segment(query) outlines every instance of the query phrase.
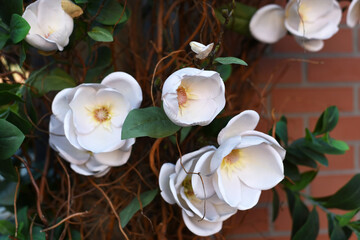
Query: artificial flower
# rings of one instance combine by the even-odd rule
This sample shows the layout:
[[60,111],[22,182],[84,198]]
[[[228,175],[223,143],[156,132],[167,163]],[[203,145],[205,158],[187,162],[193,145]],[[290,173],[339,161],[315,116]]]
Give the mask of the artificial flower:
[[186,126],[199,125],[204,126],[209,124],[219,113],[225,107],[225,87],[220,74],[214,71],[202,70],[194,68],[183,68],[183,69],[176,71],[167,78],[163,86],[162,94],[163,106],[165,112],[171,121],[180,126]]
[[225,128],[220,131],[218,138],[219,147],[212,157],[208,172],[203,171],[207,169],[201,167],[203,174],[215,173],[212,179],[215,191],[218,197],[228,203],[231,207],[235,207],[242,211],[254,207],[260,198],[261,190],[265,190],[275,187],[284,177],[284,171],[283,160],[285,156],[285,151],[274,138],[268,135],[254,130],[259,120],[259,116],[255,111],[249,110],[241,113],[231,119]]
[[66,13],[63,9],[61,4],[61,0],[37,0],[27,6],[22,16],[29,24],[31,28],[25,39],[30,45],[43,51],[52,51],[57,50],[62,51],[69,42],[69,38],[73,30],[73,25],[74,25],[72,17]]
[[213,48],[214,44],[215,43],[211,43],[207,45],[206,46],[201,43],[195,41],[191,41],[189,44],[191,48],[192,51],[196,53],[196,58],[201,59],[205,59],[209,54]]
[[[194,152],[183,155],[182,158],[177,161],[176,165],[170,163],[166,163],[160,168],[159,181],[161,195],[166,202],[173,204],[177,203],[182,209],[182,214],[185,225],[195,234],[201,236],[208,236],[220,231],[222,227],[222,222],[234,214],[237,210],[218,198],[211,189],[213,189],[212,185],[211,178],[202,175],[202,181],[200,180],[204,185],[195,185],[192,183],[193,179],[200,178],[198,174],[191,174],[195,171],[196,165],[200,162],[209,162],[215,151],[214,146],[206,146]],[[206,198],[204,199],[198,198],[195,194],[195,192],[205,192]]]
[[338,2],[335,0],[320,0],[316,1],[310,0],[292,0],[287,3],[285,11],[285,25],[288,31],[295,35],[301,37],[308,39],[318,39],[323,40],[331,38],[339,30],[338,26],[341,20],[342,12]]
[[80,174],[87,175],[97,174],[98,176],[109,170],[110,166],[118,166],[126,163],[130,155],[131,147],[135,141],[134,139],[121,140],[121,136],[122,126],[125,119],[130,110],[139,107],[142,101],[142,92],[140,87],[136,80],[129,74],[122,72],[114,72],[104,78],[101,84],[82,84],[74,88],[65,89],[59,92],[55,97],[52,106],[53,115],[50,122],[50,143],[54,150],[58,151],[62,157],[71,163],[71,167]]
[[348,9],[346,18],[346,22],[349,27],[355,27],[360,21],[360,1],[358,0],[352,0],[351,4],[350,4]]
[[274,4],[270,4],[261,8],[255,13],[251,19],[249,27],[251,33],[253,37],[262,42],[271,44],[276,42],[285,36],[287,31],[284,24],[285,15],[285,11],[281,6]]

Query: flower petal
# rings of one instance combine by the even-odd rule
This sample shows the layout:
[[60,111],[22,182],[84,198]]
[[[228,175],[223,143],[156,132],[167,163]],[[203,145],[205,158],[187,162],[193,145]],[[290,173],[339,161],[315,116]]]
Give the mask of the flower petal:
[[170,178],[169,178],[171,174],[175,173],[175,165],[170,163],[167,163],[163,164],[160,170],[159,177],[159,187],[161,191],[160,193],[162,197],[167,203],[172,204],[176,203],[176,201],[174,198],[169,185]]
[[85,164],[85,165],[90,171],[95,172],[100,172],[105,170],[109,167],[108,166],[100,163],[96,161],[97,160],[93,157],[91,157]]
[[95,157],[96,161],[102,164],[109,166],[120,166],[125,164],[128,160],[130,156],[131,152],[131,147],[129,151],[116,150],[111,152],[107,152],[95,153],[94,155],[94,159]]
[[251,19],[249,27],[251,33],[255,38],[261,42],[268,43],[274,43],[284,37],[286,33],[286,29],[284,23],[285,17],[285,13],[284,9],[280,6],[275,4],[268,4],[257,11]]
[[73,116],[72,111],[68,111],[64,119],[64,130],[65,136],[70,143],[71,145],[80,150],[85,150],[79,143],[77,139],[77,135],[75,133],[76,130],[74,125],[73,122]]
[[259,121],[259,117],[258,113],[252,110],[246,110],[237,115],[233,117],[223,129],[219,132],[218,137],[218,142],[220,145],[226,140],[232,137],[240,135],[242,132],[255,129]]
[[183,209],[182,213],[183,219],[185,224],[190,231],[199,236],[209,236],[214,234],[220,231],[222,227],[222,221],[216,222],[212,222],[204,220],[201,220],[201,218],[196,216],[192,217],[188,216],[186,212]]
[[205,152],[199,159],[197,162],[193,171],[196,173],[200,173],[200,177],[198,174],[194,174],[193,173],[191,183],[192,181],[192,186],[195,196],[200,199],[205,199],[210,197],[215,194],[215,191],[212,182],[212,178],[205,175],[211,174],[210,173],[210,165],[211,159],[215,151],[216,150],[212,150],[212,151]]
[[113,72],[105,77],[102,81],[101,84],[114,88],[119,92],[129,101],[132,108],[132,109],[140,107],[140,105],[142,101],[142,91],[140,86],[136,80],[130,75],[124,72]]
[[84,165],[70,164],[70,167],[76,172],[82,175],[89,176],[93,175],[95,174],[91,171]]
[[57,94],[53,100],[52,105],[52,111],[55,116],[62,122],[64,122],[64,119],[66,114],[70,109],[69,104],[73,96],[74,91],[75,92],[73,88],[66,88],[68,89],[64,89],[58,93]]
[[358,0],[352,0],[351,4],[349,6],[346,17],[346,23],[349,27],[353,28],[354,27],[359,23],[360,19],[360,1]]
[[95,174],[94,173],[94,177],[97,177],[98,178],[103,176],[109,172],[111,168],[109,166],[108,168],[102,171],[100,171]]
[[241,187],[241,192],[242,198],[240,202],[237,206],[238,209],[241,210],[247,210],[254,207],[258,202],[261,194],[261,190],[254,189],[249,187],[245,185],[247,184],[242,184]]
[[[206,146],[197,150],[183,155],[180,162],[180,160],[179,158],[176,164],[175,171],[177,173],[178,173],[183,170],[183,167],[185,163],[186,165],[189,161],[201,156],[204,153],[208,151],[211,151],[217,149],[213,146]],[[186,171],[191,171],[191,169],[186,169]]]
[[25,39],[30,45],[34,47],[43,51],[51,51],[56,50],[58,49],[56,43],[52,41],[46,40],[45,38],[38,34],[28,34]]
[[241,189],[242,185],[240,180],[239,179],[236,174],[233,173],[231,174],[226,171],[221,169],[222,168],[218,168],[217,172],[215,173],[217,176],[217,182],[213,183],[218,185],[218,188],[214,188],[219,190],[221,192],[217,192],[217,195],[221,197],[224,201],[232,207],[237,207],[241,201],[242,197],[242,193]]
[[300,37],[295,36],[295,39],[298,44],[306,50],[308,51],[315,52],[320,51],[324,46],[324,42],[323,40],[313,39],[308,39]]
[[240,144],[242,140],[241,136],[236,136],[226,140],[226,141],[221,144],[214,154],[211,160],[210,167],[210,172],[208,175],[212,174],[213,173],[218,169],[222,162],[223,158],[229,154],[236,146]]
[[175,181],[176,175],[174,172],[174,174],[170,174],[169,179],[170,179],[169,184],[172,195],[177,204],[190,216],[194,216],[194,213],[190,210],[185,201],[181,198],[179,198],[180,194],[180,187],[176,187],[175,185]]
[[271,146],[264,143],[259,145],[249,147],[241,149],[241,157],[242,165],[238,171],[238,176],[242,182],[251,188],[262,190],[266,190],[271,188],[277,185],[284,177],[284,169],[282,159],[276,150]]
[[35,34],[44,35],[39,25],[38,24],[37,16],[39,1],[35,1],[27,6],[22,16],[29,24],[31,27],[29,33],[30,34]]

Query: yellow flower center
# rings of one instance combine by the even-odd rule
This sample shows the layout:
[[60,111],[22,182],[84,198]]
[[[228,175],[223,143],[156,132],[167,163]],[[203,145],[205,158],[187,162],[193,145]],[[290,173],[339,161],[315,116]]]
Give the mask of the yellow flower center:
[[180,85],[177,89],[177,96],[179,107],[183,107],[186,103],[188,99],[186,89],[182,86]]
[[223,159],[220,167],[222,171],[226,172],[227,173],[230,178],[232,173],[233,172],[238,169],[241,169],[244,165],[243,154],[241,150],[239,149],[234,149],[226,156]]
[[111,116],[109,108],[105,106],[101,106],[101,107],[96,108],[92,111],[93,117],[97,122],[102,123],[110,120],[111,118]]

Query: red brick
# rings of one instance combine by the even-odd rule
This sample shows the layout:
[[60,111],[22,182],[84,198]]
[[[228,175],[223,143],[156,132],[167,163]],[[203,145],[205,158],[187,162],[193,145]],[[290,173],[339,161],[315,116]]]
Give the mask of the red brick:
[[327,155],[327,157],[329,162],[329,166],[327,167],[321,165],[320,171],[338,170],[349,170],[354,168],[354,149],[352,146],[345,154],[341,155]]
[[297,53],[303,53],[306,51],[295,41],[294,36],[290,35],[286,35],[285,37],[281,39],[271,47],[273,52],[282,53],[290,53],[288,52]]
[[322,88],[318,88],[296,88],[298,89],[288,88],[274,89],[272,93],[272,102],[273,106],[278,113],[294,113],[317,112],[321,112],[329,106],[333,105],[337,105],[341,111],[353,111],[353,92],[352,88],[348,87],[342,87]]
[[[351,140],[360,140],[360,116],[340,116],[339,121],[337,125],[330,135],[334,138],[340,140],[346,141]],[[310,129],[313,129],[316,123],[317,118],[311,118],[310,121]]]
[[360,58],[331,58],[327,59],[312,59],[317,62],[321,64],[308,64],[308,81],[311,82],[360,82]]
[[337,191],[349,181],[349,180],[354,176],[350,174],[346,175],[342,175],[337,175],[321,176],[317,176],[313,182],[311,184],[311,195],[314,197],[322,197],[334,194]]
[[300,83],[302,74],[301,71],[301,62],[289,59],[277,59],[263,58],[256,67],[253,73],[253,77],[254,81],[264,83]]
[[291,231],[292,225],[292,220],[288,207],[281,207],[279,213],[279,214],[276,220],[273,224],[274,230],[277,231]]
[[288,124],[288,137],[290,142],[291,142],[299,138],[300,138],[304,137],[305,133],[305,129],[304,122],[302,118],[293,118],[289,117],[287,118]]
[[324,48],[320,51],[318,52],[351,52],[353,51],[352,38],[352,29],[346,28],[342,28],[344,29],[340,29],[338,33],[337,33],[332,37],[324,42]]
[[225,235],[229,235],[240,234],[250,233],[269,232],[269,223],[268,208],[254,208],[246,211],[240,211],[228,220],[224,222],[223,230]]

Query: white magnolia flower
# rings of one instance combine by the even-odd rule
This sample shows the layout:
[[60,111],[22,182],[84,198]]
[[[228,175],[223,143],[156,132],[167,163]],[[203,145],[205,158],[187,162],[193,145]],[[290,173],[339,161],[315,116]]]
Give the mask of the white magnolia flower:
[[276,42],[285,36],[287,31],[284,24],[285,17],[285,13],[284,9],[280,6],[275,4],[270,4],[261,8],[255,13],[251,19],[249,27],[251,33],[253,37],[262,42],[271,44]]
[[[159,183],[161,191],[161,195],[166,202],[173,204],[177,203],[182,209],[183,220],[190,231],[199,236],[208,236],[220,231],[222,227],[222,222],[234,214],[237,210],[219,199],[214,193],[212,185],[211,178],[203,176],[204,187],[202,184],[200,178],[197,174],[187,174],[184,170],[185,168],[188,173],[196,171],[196,166],[198,163],[209,162],[215,151],[215,148],[211,146],[206,146],[194,152],[186,154],[182,157],[182,160],[179,159],[176,164],[166,163],[161,167],[159,178]],[[205,190],[206,199],[200,199],[195,195],[195,191],[204,193]],[[193,183],[193,179],[198,179],[197,183],[201,183],[196,185]],[[204,212],[204,207],[206,208]]]
[[214,71],[202,70],[194,68],[183,68],[183,69],[176,71],[167,78],[163,86],[162,94],[163,106],[165,112],[171,121],[180,126],[186,126],[199,125],[204,126],[209,124],[219,113],[225,107],[225,87],[220,74]]
[[215,43],[211,43],[207,45],[206,46],[201,43],[195,41],[191,41],[189,44],[191,48],[192,51],[196,53],[196,58],[201,59],[205,59],[210,53],[213,48],[214,44]]
[[254,111],[249,110],[241,113],[230,120],[226,127],[221,130],[218,136],[219,147],[214,154],[208,169],[208,173],[215,173],[213,177],[213,184],[216,194],[223,200],[231,206],[243,210],[249,209],[256,205],[259,199],[262,190],[270,189],[278,184],[284,177],[284,171],[283,160],[285,156],[285,151],[274,138],[266,134],[253,130],[256,126],[259,120],[259,115]]
[[25,39],[29,44],[43,51],[50,51],[57,50],[62,51],[65,46],[69,43],[69,37],[73,30],[73,21],[72,17],[67,14],[63,9],[61,5],[61,0],[38,0],[28,5],[24,12],[22,17],[28,22],[31,27],[29,32]]
[[287,3],[285,10],[280,6],[275,4],[267,5],[261,8],[255,13],[250,22],[250,31],[254,38],[265,43],[274,43],[284,37],[287,31],[294,35],[296,42],[300,44],[303,48],[309,51],[318,51],[322,49],[324,45],[323,40],[328,39],[334,35],[339,30],[338,26],[341,19],[341,8],[336,0],[320,0],[316,1],[310,0],[292,0]]
[[318,39],[323,40],[331,38],[339,30],[338,26],[341,20],[342,12],[338,2],[335,0],[319,0],[315,1],[311,0],[292,0],[287,3],[285,11],[285,25],[288,31],[297,36],[302,37],[308,39]]
[[355,27],[360,21],[360,1],[358,0],[352,0],[351,4],[349,6],[346,18],[346,22],[349,27]]
[[82,84],[74,88],[65,89],[59,92],[54,99],[52,106],[53,115],[50,122],[50,145],[65,159],[71,163],[71,167],[77,172],[84,175],[95,175],[100,176],[106,173],[111,166],[119,166],[125,164],[130,156],[131,148],[135,141],[134,139],[121,140],[122,125],[129,111],[140,106],[142,99],[142,94],[141,89],[136,80],[128,74],[123,72],[114,72],[104,78],[101,84]]

